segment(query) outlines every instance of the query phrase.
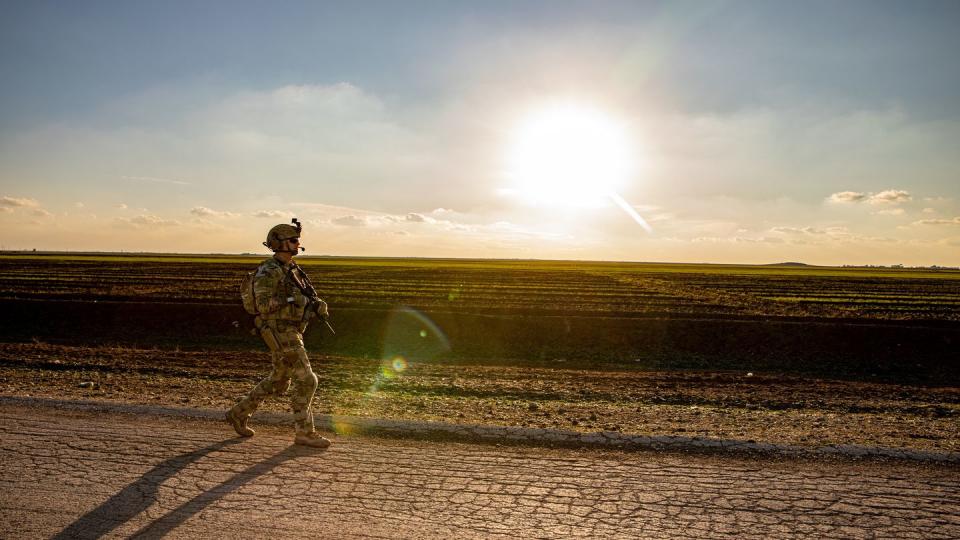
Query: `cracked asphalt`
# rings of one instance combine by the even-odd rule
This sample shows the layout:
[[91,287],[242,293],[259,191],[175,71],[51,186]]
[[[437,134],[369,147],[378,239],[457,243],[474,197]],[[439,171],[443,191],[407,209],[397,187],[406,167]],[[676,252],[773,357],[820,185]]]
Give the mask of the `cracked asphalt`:
[[953,465],[838,459],[806,459],[541,448],[336,436],[330,450],[313,450],[291,445],[291,431],[273,426],[262,427],[253,439],[237,439],[227,425],[200,419],[67,410],[50,406],[0,405],[0,538],[195,538],[199,537],[478,538],[705,538],[829,537],[834,538],[960,538],[960,468]]

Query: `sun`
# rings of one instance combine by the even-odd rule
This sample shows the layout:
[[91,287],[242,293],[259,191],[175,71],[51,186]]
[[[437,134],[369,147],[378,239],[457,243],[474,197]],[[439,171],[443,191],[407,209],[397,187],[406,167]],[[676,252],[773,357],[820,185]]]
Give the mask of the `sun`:
[[624,125],[602,110],[574,103],[553,103],[534,110],[521,119],[512,133],[507,152],[507,177],[510,185],[507,191],[535,204],[563,206],[594,206],[608,203],[611,196],[631,178],[634,168],[630,142]]

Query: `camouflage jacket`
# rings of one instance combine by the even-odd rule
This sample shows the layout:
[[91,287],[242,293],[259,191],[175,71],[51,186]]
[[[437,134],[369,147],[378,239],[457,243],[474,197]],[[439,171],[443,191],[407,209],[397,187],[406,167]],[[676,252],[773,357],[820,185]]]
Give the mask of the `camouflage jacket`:
[[254,293],[260,318],[265,321],[273,320],[278,321],[301,322],[306,320],[305,313],[308,307],[309,300],[295,284],[290,274],[296,266],[293,260],[285,264],[272,257],[263,262],[258,268],[254,278]]

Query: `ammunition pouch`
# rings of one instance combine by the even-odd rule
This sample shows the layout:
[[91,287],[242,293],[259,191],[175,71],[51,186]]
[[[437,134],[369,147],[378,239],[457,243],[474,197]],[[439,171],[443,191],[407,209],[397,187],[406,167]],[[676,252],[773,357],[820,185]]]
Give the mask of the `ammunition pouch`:
[[274,330],[268,326],[266,326],[260,329],[260,334],[262,338],[272,352],[279,353],[283,350],[279,339]]

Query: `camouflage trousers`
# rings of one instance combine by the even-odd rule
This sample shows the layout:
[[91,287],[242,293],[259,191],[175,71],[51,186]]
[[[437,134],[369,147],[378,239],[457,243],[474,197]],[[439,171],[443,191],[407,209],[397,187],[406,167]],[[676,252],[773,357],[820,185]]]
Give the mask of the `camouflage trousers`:
[[309,433],[315,430],[312,408],[312,399],[317,388],[318,380],[311,367],[304,345],[301,329],[293,326],[277,325],[264,325],[261,329],[261,335],[270,349],[273,367],[269,375],[258,383],[249,395],[236,404],[233,410],[238,416],[246,417],[252,414],[266,398],[283,395],[292,384],[291,407],[297,434]]

